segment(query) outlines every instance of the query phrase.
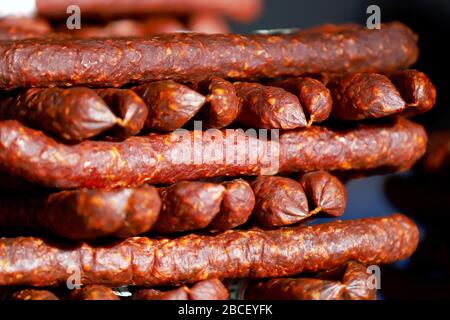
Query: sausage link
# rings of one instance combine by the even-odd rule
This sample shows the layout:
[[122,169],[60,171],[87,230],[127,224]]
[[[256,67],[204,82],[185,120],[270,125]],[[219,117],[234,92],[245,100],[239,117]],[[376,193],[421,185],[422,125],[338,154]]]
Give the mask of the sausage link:
[[[134,136],[120,142],[102,141],[86,141],[70,146],[59,143],[39,132],[25,127],[16,121],[0,121],[0,170],[32,182],[58,188],[104,188],[138,186],[144,183],[171,183],[184,180],[193,180],[217,176],[257,175],[269,167],[272,173],[325,170],[330,171],[363,170],[378,169],[407,170],[424,154],[427,140],[423,127],[400,117],[386,124],[357,125],[351,129],[337,130],[317,126],[313,126],[307,130],[292,130],[281,133],[278,141],[267,141],[246,133],[241,130],[230,130],[216,131],[215,139],[208,138],[208,131],[187,131],[183,135],[172,133],[160,135]],[[204,154],[223,155],[222,161],[213,161]],[[192,155],[199,150],[203,158],[200,164]],[[224,150],[236,156],[233,161],[228,161],[224,154]],[[201,148],[192,145],[192,141],[202,140]]]
[[143,128],[148,116],[148,109],[146,105],[138,95],[131,90],[110,88],[108,89],[97,89],[96,93],[102,98],[119,120],[118,124],[113,129],[114,136],[122,138],[137,135],[141,130]]
[[160,195],[163,203],[159,217],[154,226],[153,230],[160,233],[169,233],[193,230],[207,227],[220,210],[220,208],[225,189],[222,185],[206,182],[186,182],[178,183],[168,187],[159,189]]
[[357,261],[368,265],[389,263],[409,257],[416,249],[419,237],[417,226],[408,218],[399,213],[391,216],[332,222],[318,225],[289,227],[266,231],[255,229],[245,231],[232,230],[210,236],[192,234],[174,239],[152,239],[141,237],[133,237],[115,244],[91,246],[85,243],[67,247],[32,237],[0,238],[0,285],[31,285],[35,286],[54,285],[66,283],[70,270],[80,270],[81,285],[94,283],[112,286],[129,285],[156,286],[185,284],[213,278],[223,279],[232,278],[248,278],[253,279],[288,276],[306,272],[316,272],[336,268],[350,261]]
[[290,78],[280,81],[268,83],[271,85],[280,87],[297,96],[308,117],[308,128],[313,122],[319,123],[329,118],[332,108],[332,100],[330,92],[323,83],[315,79],[307,77],[297,77],[295,78]]
[[275,227],[293,224],[304,219],[310,215],[308,211],[308,201],[301,184],[289,178],[273,176],[260,176],[254,181],[253,186],[256,202],[254,212],[255,217],[260,225],[267,227]]
[[166,291],[162,291],[153,289],[143,289],[139,290],[133,294],[133,300],[228,300],[228,291],[219,279],[211,279],[200,281],[193,285],[190,289],[186,286],[182,286],[178,288]]
[[262,85],[258,83],[239,82],[234,84],[237,95],[241,99],[240,111],[237,120],[246,126],[258,128],[269,128],[292,129],[306,126],[306,121],[304,113],[299,101],[296,96],[280,88]]
[[1,100],[0,105],[0,119],[17,119],[28,126],[46,131],[57,136],[67,140],[82,140],[96,135],[112,127],[117,123],[117,119],[102,99],[92,89],[79,87],[81,88],[60,89],[58,88],[42,88],[24,90],[15,95],[10,96]]
[[[37,41],[33,39],[13,41],[4,41],[0,43],[0,89],[9,89],[24,87],[39,87],[85,85],[92,87],[120,87],[127,84],[136,84],[169,79],[182,82],[192,82],[204,80],[215,76],[235,80],[299,76],[304,74],[374,72],[387,73],[406,68],[414,63],[418,57],[417,37],[409,28],[398,22],[382,24],[380,29],[370,30],[364,26],[339,32],[322,34],[309,34],[295,33],[279,35],[269,34],[235,35],[179,34],[169,34],[137,39],[122,38],[110,39],[69,39],[41,38]],[[95,67],[79,68],[79,61],[97,61]]]
[[225,182],[222,184],[225,188],[221,205],[220,211],[214,218],[209,225],[209,227],[215,230],[228,230],[241,225],[245,223],[251,215],[255,205],[255,197],[252,188],[245,180],[239,179]]
[[136,291],[133,295],[133,300],[189,300],[189,289],[185,286],[181,286],[181,287],[174,289],[166,291],[162,291],[154,289],[143,289]]
[[187,87],[170,80],[153,82],[136,87],[133,89],[145,102],[149,109],[149,114],[146,123],[146,128],[162,131],[170,131],[180,128],[198,112],[205,102],[205,97],[202,95]]
[[56,295],[51,292],[47,290],[28,289],[24,289],[14,293],[11,297],[11,300],[59,300],[59,299]]
[[[369,274],[366,266],[357,262],[351,261],[344,266],[344,270],[338,272],[340,279],[326,279],[328,276],[323,279],[323,275],[319,274],[314,278],[280,278],[256,282],[249,285],[246,290],[246,299],[253,300],[376,300],[376,289],[368,286]],[[331,273],[336,273],[333,269]]]
[[405,116],[410,116],[426,112],[432,108],[436,100],[436,89],[428,77],[423,73],[416,70],[402,70],[394,73],[389,77],[399,91],[402,97],[407,104],[407,109],[401,114]]
[[153,226],[158,216],[161,205],[161,200],[155,188],[151,186],[140,186],[142,187],[108,191],[106,190],[93,190],[85,189],[70,191],[63,191],[47,195],[11,194],[3,195],[0,199],[0,226],[4,226],[39,228],[60,236],[72,239],[91,239],[102,236],[111,235],[125,238],[146,232]]
[[222,17],[217,15],[213,15],[209,13],[199,13],[191,16],[187,24],[187,29],[193,32],[211,34],[225,34],[230,32],[227,22]]
[[321,211],[333,216],[341,216],[345,210],[347,196],[345,187],[339,179],[325,171],[317,171],[308,173],[302,175],[299,180],[310,202],[314,204],[315,208],[312,212],[319,212]]
[[73,290],[70,294],[70,299],[73,300],[121,300],[114,292],[111,288],[100,285],[91,284],[83,287],[84,288]]
[[201,93],[206,94],[206,100],[207,102],[201,111],[202,120],[204,120],[207,128],[222,128],[232,123],[238,117],[240,106],[240,102],[237,96],[235,88],[232,83],[220,78],[214,77],[210,79],[202,82],[197,86]]
[[427,147],[427,151],[422,160],[421,166],[426,174],[442,174],[450,171],[450,131],[446,130],[431,132],[429,135],[429,139]]

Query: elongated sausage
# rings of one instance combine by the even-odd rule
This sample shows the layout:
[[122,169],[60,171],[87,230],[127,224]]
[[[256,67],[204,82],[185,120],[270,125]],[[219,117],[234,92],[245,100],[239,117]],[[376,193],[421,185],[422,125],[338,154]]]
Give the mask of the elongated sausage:
[[240,111],[237,120],[246,126],[258,128],[268,128],[291,129],[306,126],[306,121],[304,113],[299,101],[296,96],[280,88],[262,85],[258,83],[238,82],[233,85],[235,85],[237,96],[241,99]]
[[[139,39],[122,38],[116,39],[60,39],[42,38],[37,41],[33,39],[14,41],[4,41],[0,43],[0,88],[7,89],[22,87],[36,87],[85,85],[92,87],[118,87],[127,84],[135,84],[168,79],[181,82],[200,81],[214,76],[238,80],[296,76],[326,72],[331,73],[377,72],[386,73],[406,68],[414,63],[418,57],[417,37],[409,28],[398,22],[386,23],[379,29],[370,30],[362,26],[357,29],[343,30],[339,32],[322,34],[309,34],[295,33],[279,35],[245,35],[168,34]],[[92,61],[96,61],[95,66],[88,64]],[[87,62],[80,66],[80,61]]]
[[59,300],[59,298],[53,293],[47,290],[29,289],[24,289],[14,293],[11,297],[11,300]]
[[155,187],[145,185],[137,188],[129,188],[117,190],[93,190],[85,189],[69,191],[63,191],[50,194],[29,194],[25,193],[5,194],[0,199],[0,227],[25,227],[43,229],[60,236],[75,239],[91,239],[102,236],[111,235],[125,238],[146,232],[152,227],[158,217],[161,205],[161,201]]
[[75,300],[121,300],[114,292],[111,288],[100,285],[91,284],[83,287],[84,288],[73,290],[70,294],[70,299]]
[[136,186],[145,183],[170,183],[183,180],[191,180],[219,176],[255,175],[263,173],[290,172],[323,170],[334,171],[380,169],[407,170],[424,154],[427,140],[423,127],[403,118],[399,118],[385,124],[357,125],[351,129],[337,130],[316,126],[303,130],[293,130],[284,132],[279,136],[279,140],[266,140],[240,130],[184,131],[180,133],[131,137],[121,142],[99,141],[86,141],[70,146],[59,143],[39,132],[25,127],[14,121],[0,121],[0,169],[8,173],[39,184],[60,188],[104,188]]
[[308,226],[289,227],[266,231],[255,229],[244,231],[233,230],[211,236],[191,234],[177,239],[152,239],[140,237],[129,238],[119,243],[93,247],[85,243],[68,247],[31,237],[0,238],[0,285],[32,285],[37,286],[63,284],[75,269],[82,284],[100,284],[112,286],[129,285],[158,286],[191,283],[212,278],[224,279],[246,277],[252,279],[287,276],[305,272],[317,272],[338,267],[349,261],[355,261],[367,264],[380,264],[389,263],[409,257],[416,249],[419,233],[416,225],[401,213],[386,217],[332,222],[318,225]]

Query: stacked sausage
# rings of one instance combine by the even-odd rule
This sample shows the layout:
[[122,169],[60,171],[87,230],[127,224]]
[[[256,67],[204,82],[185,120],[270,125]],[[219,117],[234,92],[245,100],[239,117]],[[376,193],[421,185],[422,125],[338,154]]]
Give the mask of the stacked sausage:
[[[242,299],[375,299],[375,289],[368,267],[404,259],[413,253],[419,240],[417,226],[404,215],[310,224],[314,216],[337,217],[345,212],[346,192],[339,175],[407,171],[425,152],[427,138],[423,128],[407,118],[431,109],[437,94],[427,75],[410,68],[418,56],[417,36],[407,26],[393,21],[372,31],[357,25],[327,25],[292,33],[242,35],[170,34],[144,38],[69,39],[56,37],[0,41],[0,86],[3,91],[0,106],[0,167],[4,191],[0,198],[0,227],[8,237],[0,238],[0,286],[61,287],[73,282],[82,288],[58,298],[86,299],[115,298],[113,287],[128,286],[134,299],[226,299],[224,283],[237,279],[248,285]],[[58,299],[51,289],[29,288],[14,294],[13,299]]]

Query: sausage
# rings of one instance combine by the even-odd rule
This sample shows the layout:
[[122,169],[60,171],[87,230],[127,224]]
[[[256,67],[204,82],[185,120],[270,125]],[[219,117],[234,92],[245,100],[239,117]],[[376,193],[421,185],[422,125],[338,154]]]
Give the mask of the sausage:
[[91,246],[85,243],[69,247],[30,237],[0,238],[0,285],[30,285],[37,286],[62,284],[66,282],[71,270],[79,270],[82,285],[93,283],[112,286],[129,285],[156,286],[185,284],[213,278],[223,279],[232,278],[248,278],[253,279],[288,276],[306,272],[317,272],[338,267],[349,261],[355,261],[369,265],[389,263],[409,257],[416,249],[419,237],[417,226],[404,215],[396,214],[387,217],[369,218],[356,220],[336,221],[318,225],[289,227],[266,231],[255,229],[245,231],[239,230],[232,230],[210,236],[192,234],[174,239],[152,239],[141,237],[133,237],[114,244]]
[[154,226],[153,230],[160,233],[171,233],[205,228],[219,212],[225,189],[223,186],[214,183],[193,181],[189,182],[185,181],[172,185],[168,187],[159,189],[160,195],[163,203],[159,217]]
[[42,19],[36,18],[18,17],[8,16],[0,19],[0,40],[14,40],[40,37],[49,34],[51,31],[51,27],[47,21]]
[[100,285],[91,284],[83,287],[84,288],[73,290],[70,294],[70,299],[73,300],[121,300],[114,292],[111,288]]
[[227,126],[233,122],[238,116],[240,108],[240,102],[237,96],[235,88],[232,83],[220,78],[214,77],[199,84],[198,89],[202,93],[206,95],[206,102],[201,111],[202,120],[205,120],[205,126],[209,128],[222,128]]
[[333,116],[338,119],[343,120],[357,120],[369,118],[378,118],[401,113],[400,114],[404,116],[410,116],[425,112],[431,109],[436,100],[436,91],[432,83],[425,74],[416,70],[404,70],[393,73],[389,78],[384,75],[373,73],[359,73],[332,78],[327,85],[331,92],[333,99]]
[[423,158],[422,158],[420,167],[427,174],[436,174],[441,175],[445,173],[449,172],[450,166],[450,131],[446,130],[430,132],[427,148],[427,151]]
[[209,228],[216,230],[227,230],[241,225],[245,223],[251,215],[255,205],[255,197],[252,188],[247,181],[240,179],[236,179],[231,181],[227,181],[222,184],[225,188],[219,213],[214,218],[209,225]]
[[332,108],[332,100],[330,92],[323,83],[316,79],[308,77],[295,77],[275,82],[271,82],[268,84],[275,86],[280,87],[297,96],[308,118],[307,126],[309,127],[313,122],[319,123],[329,118]]
[[228,300],[229,295],[227,289],[219,279],[212,278],[214,279],[210,279],[198,282],[191,287],[189,295],[190,300]]
[[225,34],[230,31],[226,22],[222,17],[217,15],[213,15],[209,13],[199,13],[191,15],[187,24],[187,29],[193,32],[212,34],[218,34],[216,33]]
[[406,104],[397,89],[387,76],[374,73],[354,73],[356,74],[347,75],[331,80],[328,84],[333,100],[333,117],[342,120],[359,120],[369,118],[378,118],[402,112],[406,108]]
[[43,130],[50,133],[67,140],[82,140],[96,135],[107,129],[111,128],[117,123],[117,119],[102,99],[92,89],[80,87],[80,88],[59,89],[59,88],[42,88],[24,90],[15,95],[8,96],[0,101],[0,119],[15,119],[20,121],[28,126]]
[[96,190],[84,189],[69,191],[63,191],[49,194],[5,194],[0,199],[0,227],[26,227],[42,229],[62,237],[73,239],[92,239],[102,236],[111,235],[125,238],[146,232],[153,226],[158,216],[161,205],[161,200],[155,188],[151,186],[146,185],[139,187],[114,190]]
[[59,299],[56,295],[51,292],[47,290],[28,289],[24,289],[14,293],[11,297],[11,300],[59,300]]
[[240,111],[238,117],[238,121],[246,126],[260,128],[269,128],[292,129],[306,126],[306,119],[301,105],[297,97],[281,88],[262,85],[258,83],[239,82],[234,84],[237,95],[241,99]]
[[153,17],[143,23],[142,27],[144,30],[145,35],[149,35],[158,34],[168,33],[181,32],[186,31],[186,26],[176,18],[169,17],[165,17],[161,16],[162,17]]
[[149,113],[148,118],[145,124],[147,128],[160,131],[170,131],[180,128],[198,112],[205,102],[205,97],[189,88],[170,80],[153,82],[136,87],[133,89],[145,102],[149,109]]
[[193,285],[190,289],[186,286],[182,286],[175,289],[164,291],[152,289],[143,289],[136,291],[133,295],[133,300],[228,300],[228,291],[219,279],[211,279],[200,281]]
[[308,198],[315,206],[314,212],[319,212],[321,211],[332,216],[340,216],[344,213],[345,209],[347,195],[345,187],[339,179],[325,171],[317,171],[308,173],[302,175],[299,180]]
[[166,291],[162,291],[154,289],[143,289],[136,291],[133,295],[133,300],[189,300],[189,289],[185,286],[181,286],[181,287],[174,289]]
[[219,0],[213,1],[195,0],[191,0],[187,2],[183,0],[171,0],[170,2],[159,0],[114,1],[113,3],[109,0],[37,0],[37,13],[45,17],[57,19],[68,17],[66,11],[68,6],[73,5],[78,5],[84,16],[97,18],[100,16],[106,18],[111,18],[121,16],[139,15],[153,13],[167,13],[188,14],[194,12],[210,12],[226,16],[242,22],[248,22],[258,16],[262,9],[262,4],[260,0],[249,0],[237,1]]
[[138,95],[131,90],[125,89],[120,89],[111,88],[107,89],[99,89],[95,92],[102,98],[119,120],[118,125],[113,128],[113,135],[122,138],[137,135],[141,130],[143,128],[148,116],[148,109],[146,105]]
[[253,182],[253,188],[255,195],[256,203],[255,205],[254,214],[259,224],[265,227],[275,227],[293,224],[304,219],[310,215],[308,211],[308,200],[303,189],[301,184],[289,178],[274,176],[260,176]]
[[[9,89],[21,87],[39,87],[85,85],[92,87],[118,87],[127,84],[146,83],[150,81],[171,79],[175,81],[188,82],[200,81],[214,76],[236,80],[299,76],[303,74],[372,72],[386,73],[406,68],[415,62],[418,54],[417,37],[409,28],[398,22],[381,25],[380,29],[369,30],[364,25],[357,29],[333,33],[305,35],[301,33],[295,33],[280,35],[264,35],[260,34],[246,35],[168,34],[139,39],[58,39],[44,38],[37,40],[3,41],[0,45],[0,89]],[[79,68],[79,61],[97,61],[94,67]]]
[[[266,141],[239,130],[215,131],[216,135],[212,138],[208,131],[185,131],[181,134],[177,133],[131,137],[121,142],[101,141],[86,141],[70,146],[59,143],[39,132],[25,127],[16,121],[0,121],[0,170],[23,179],[43,185],[64,189],[71,188],[107,188],[136,186],[146,183],[171,183],[184,180],[192,180],[218,176],[258,175],[270,168],[270,173],[326,170],[331,171],[364,170],[385,168],[395,171],[407,170],[424,154],[427,140],[423,127],[403,118],[399,118],[385,124],[357,125],[351,129],[338,130],[315,126],[305,130],[292,130],[281,133],[278,141]],[[191,143],[198,140],[202,142],[200,146]]]
[[405,116],[410,116],[426,112],[432,108],[436,101],[436,89],[428,77],[423,73],[416,70],[402,70],[394,73],[389,77],[399,91],[402,97],[407,104],[407,109],[401,114]]
[[279,278],[256,282],[249,285],[246,290],[245,294],[246,299],[253,300],[376,300],[376,289],[368,286],[369,275],[366,266],[357,262],[350,261],[339,274],[342,274],[340,279],[323,279],[325,276],[320,274],[313,278]]

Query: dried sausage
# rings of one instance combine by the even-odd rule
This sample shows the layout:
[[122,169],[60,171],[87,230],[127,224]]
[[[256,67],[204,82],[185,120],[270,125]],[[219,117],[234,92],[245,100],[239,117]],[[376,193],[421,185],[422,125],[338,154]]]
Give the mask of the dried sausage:
[[11,300],[59,300],[59,299],[56,295],[51,292],[47,290],[28,289],[24,289],[14,293],[11,297]]
[[95,92],[102,98],[112,111],[118,118],[118,124],[113,128],[115,136],[123,138],[138,134],[144,126],[148,116],[148,109],[146,105],[139,96],[131,90],[110,88],[108,89],[99,89]]
[[153,239],[141,237],[133,237],[115,244],[91,246],[85,243],[68,247],[31,237],[0,238],[0,285],[32,285],[37,286],[61,284],[66,282],[71,270],[78,270],[80,274],[81,284],[100,284],[112,286],[127,285],[158,286],[191,283],[212,278],[222,279],[247,277],[253,279],[294,275],[303,272],[316,272],[336,268],[350,261],[357,261],[368,265],[389,263],[409,257],[416,249],[419,237],[417,226],[409,219],[399,213],[388,217],[370,218],[356,220],[336,221],[319,225],[288,227],[267,231],[253,229],[245,231],[233,230],[210,236],[192,234],[174,239]]
[[306,120],[303,110],[297,97],[281,88],[262,85],[258,83],[238,82],[234,84],[237,95],[241,101],[239,114],[237,120],[246,126],[258,128],[269,128],[292,129],[306,126]]
[[312,278],[280,278],[256,282],[249,285],[246,290],[246,298],[252,300],[349,300],[376,300],[376,291],[375,286],[369,287],[369,279],[370,273],[367,272],[367,267],[360,263],[351,261],[344,266],[343,270],[330,270],[334,277],[337,272],[339,279],[329,279],[329,274],[319,274]]
[[186,182],[188,181],[175,184],[168,187],[159,189],[163,205],[158,219],[155,224],[153,230],[160,233],[171,233],[205,228],[219,212],[225,189],[222,185],[206,182],[197,182],[199,181]]
[[341,216],[345,209],[347,195],[345,187],[339,179],[325,171],[317,171],[308,173],[302,175],[299,180],[310,202],[314,204],[315,208],[312,211],[319,212],[324,212],[333,216]]
[[91,284],[93,285],[87,285],[80,289],[73,290],[70,294],[70,299],[75,300],[121,300],[114,292],[111,288],[99,285]]
[[253,187],[255,194],[256,203],[255,205],[254,214],[259,224],[265,227],[275,227],[293,224],[304,219],[310,215],[308,211],[308,200],[303,189],[301,184],[289,178],[274,176],[260,176],[253,182]]
[[1,100],[0,105],[0,119],[16,119],[27,125],[50,133],[67,140],[82,140],[96,135],[112,127],[117,123],[117,119],[102,99],[92,90],[88,88],[79,87],[66,89],[54,88],[40,88],[24,90],[15,95],[11,95]]
[[154,289],[143,289],[139,290],[133,294],[133,300],[189,300],[189,289],[185,286],[181,286],[181,287],[174,289],[166,291],[162,291]]
[[[398,22],[382,24],[380,29],[370,30],[363,25],[357,29],[325,34],[309,34],[295,33],[279,35],[264,35],[258,34],[246,35],[168,34],[139,39],[118,38],[114,39],[63,39],[41,38],[37,41],[33,39],[13,41],[4,41],[0,43],[0,89],[8,89],[23,87],[39,87],[81,85],[93,87],[118,87],[128,84],[146,83],[150,81],[171,79],[175,81],[188,82],[200,81],[214,76],[236,80],[299,76],[303,74],[371,72],[387,73],[406,68],[414,63],[418,57],[417,37],[409,28]],[[95,66],[80,66],[80,61],[96,61]]]
[[125,238],[146,232],[153,226],[158,216],[162,202],[155,187],[145,185],[140,187],[115,190],[94,190],[86,189],[56,192],[49,195],[45,194],[34,194],[20,193],[3,195],[0,200],[0,226],[40,228],[60,236],[75,239],[91,239],[102,236],[111,235]]
[[[268,141],[246,133],[242,130],[215,131],[215,137],[207,131],[187,131],[160,135],[134,136],[120,142],[102,141],[86,141],[70,146],[59,143],[39,132],[25,127],[16,121],[0,121],[0,170],[32,182],[58,188],[104,188],[136,186],[146,183],[171,183],[184,180],[193,180],[217,176],[257,175],[270,170],[270,175],[279,172],[289,172],[325,170],[332,171],[387,169],[400,171],[408,169],[424,154],[427,140],[423,127],[403,118],[399,118],[385,124],[357,125],[351,129],[339,130],[316,126],[310,128],[283,132],[277,141]],[[200,138],[201,144],[191,144]]]
[[187,24],[187,28],[189,31],[201,33],[214,34],[218,33],[225,34],[230,31],[226,22],[223,18],[219,16],[206,13],[199,13],[191,16]]
[[430,110],[436,102],[436,89],[427,76],[423,73],[416,70],[402,70],[394,73],[389,77],[399,91],[402,97],[407,104],[407,109],[401,114],[407,116],[423,113]]
[[308,77],[297,77],[295,78],[290,78],[280,81],[269,83],[272,85],[280,87],[294,94],[298,97],[301,104],[308,118],[308,122],[307,126],[310,126],[313,122],[319,123],[329,118],[332,108],[332,100],[330,92],[323,83],[316,79]]
[[209,225],[209,228],[216,230],[227,230],[241,225],[245,223],[251,215],[255,205],[255,197],[252,188],[247,181],[240,179],[236,179],[231,181],[227,181],[222,184],[225,188],[221,205],[220,211],[214,218]]
[[153,82],[136,87],[133,89],[145,102],[149,109],[149,114],[146,123],[147,128],[160,131],[169,131],[177,129],[181,127],[197,113],[205,102],[205,97],[189,88],[170,80]]

